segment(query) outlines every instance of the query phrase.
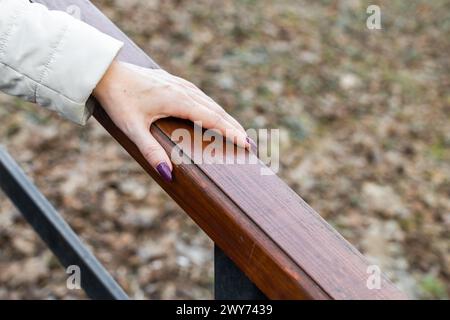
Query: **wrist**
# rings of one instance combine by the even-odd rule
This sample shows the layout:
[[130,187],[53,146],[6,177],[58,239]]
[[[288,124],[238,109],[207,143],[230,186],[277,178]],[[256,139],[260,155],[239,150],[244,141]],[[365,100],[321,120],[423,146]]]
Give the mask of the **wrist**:
[[108,98],[109,94],[110,96],[111,88],[117,78],[117,75],[119,67],[119,62],[118,62],[114,60],[110,65],[105,73],[94,89],[93,92],[94,97],[100,102],[104,101]]

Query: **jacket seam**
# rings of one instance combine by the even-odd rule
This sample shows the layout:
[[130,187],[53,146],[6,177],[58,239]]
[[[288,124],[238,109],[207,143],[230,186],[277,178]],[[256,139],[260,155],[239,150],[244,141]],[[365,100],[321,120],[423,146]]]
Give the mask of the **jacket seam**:
[[50,71],[50,67],[53,62],[55,61],[58,54],[61,48],[63,41],[64,43],[65,36],[69,28],[69,24],[66,24],[63,28],[61,32],[61,34],[57,42],[51,47],[52,51],[49,58],[36,82],[37,82],[34,93],[34,97],[35,101],[38,101],[39,84],[40,85],[44,86],[43,81],[44,83],[44,80],[48,75]]
[[7,46],[8,40],[11,36],[16,25],[18,18],[22,12],[20,9],[22,8],[17,8],[17,10],[13,16],[12,15],[10,26],[9,24],[8,28],[0,42],[0,56],[5,53],[6,48]]
[[[79,105],[83,105],[86,103],[76,101],[71,98],[52,88],[46,85],[42,84],[42,87],[44,87],[52,92],[57,94],[70,102],[70,103]],[[0,64],[10,69],[16,73],[21,75],[34,83],[38,84],[38,82],[34,79],[27,75],[20,72],[14,68],[7,64],[4,64],[6,63],[0,61]]]

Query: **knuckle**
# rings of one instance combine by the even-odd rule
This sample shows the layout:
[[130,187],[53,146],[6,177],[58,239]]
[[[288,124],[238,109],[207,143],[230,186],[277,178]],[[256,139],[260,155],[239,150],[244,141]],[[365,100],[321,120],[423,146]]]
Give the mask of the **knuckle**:
[[214,113],[212,120],[212,125],[213,127],[217,127],[223,120],[223,118],[220,114],[216,113]]
[[151,145],[149,146],[145,146],[147,147],[143,148],[142,153],[143,155],[146,159],[156,161],[159,153],[159,147],[155,145]]
[[133,138],[137,137],[139,132],[138,131],[136,128],[136,122],[132,119],[124,119],[122,123],[119,126],[124,133],[129,137]]
[[186,85],[191,88],[194,89],[198,89],[199,90],[196,85],[188,81],[186,81]]
[[180,77],[176,77],[179,82],[185,86],[196,89],[197,88],[196,85],[189,81]]
[[228,115],[226,111],[221,107],[219,107],[217,111],[220,116],[224,118]]
[[160,90],[166,93],[170,93],[174,89],[172,84],[168,83],[164,83],[160,85]]
[[166,84],[161,88],[160,95],[163,104],[168,107],[172,107],[176,106],[179,102],[184,100],[183,99],[182,92],[170,84]]

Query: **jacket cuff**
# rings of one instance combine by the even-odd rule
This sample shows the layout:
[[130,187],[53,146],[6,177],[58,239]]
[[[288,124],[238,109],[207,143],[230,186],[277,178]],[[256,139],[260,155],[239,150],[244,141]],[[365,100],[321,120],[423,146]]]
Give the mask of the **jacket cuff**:
[[88,102],[90,95],[107,70],[121,48],[123,43],[76,19],[68,19],[68,23],[62,31],[60,40],[54,49],[46,70],[36,91],[36,103],[43,105],[53,105],[57,112],[66,118],[79,124],[84,125],[93,112],[93,104]]

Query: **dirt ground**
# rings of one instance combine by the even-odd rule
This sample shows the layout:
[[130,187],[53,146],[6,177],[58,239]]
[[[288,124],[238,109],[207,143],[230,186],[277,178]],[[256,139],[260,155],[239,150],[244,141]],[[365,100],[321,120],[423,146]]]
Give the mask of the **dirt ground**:
[[[207,1],[102,0],[94,2],[164,68],[195,83],[215,99],[247,128],[281,128],[281,177],[314,208],[372,261],[380,266],[396,284],[415,299],[449,298],[450,289],[450,1],[377,1],[382,11],[382,30],[367,30],[366,23],[368,1],[244,0]],[[43,109],[0,94],[0,140],[130,296],[137,299],[212,299],[213,266],[211,241],[93,119],[83,128],[63,120]],[[63,299],[86,298],[81,290],[67,290],[64,270],[6,198],[0,193],[0,299]]]

